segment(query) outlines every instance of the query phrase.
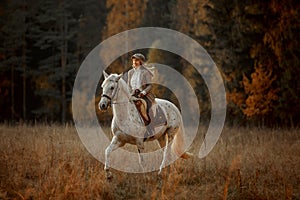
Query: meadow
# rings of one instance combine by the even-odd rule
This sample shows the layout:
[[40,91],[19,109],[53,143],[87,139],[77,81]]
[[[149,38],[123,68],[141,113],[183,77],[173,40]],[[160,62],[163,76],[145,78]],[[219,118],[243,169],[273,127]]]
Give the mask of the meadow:
[[[90,155],[82,144],[73,125],[64,126],[58,125],[20,125],[16,126],[0,125],[0,199],[191,199],[293,199],[300,199],[300,131],[296,129],[225,128],[218,142],[210,154],[202,160],[195,156],[188,160],[178,160],[168,168],[164,170],[161,178],[157,177],[157,172],[142,174],[130,174],[113,170],[114,176],[113,180],[106,180],[102,164]],[[190,151],[197,155],[202,137],[198,136],[191,147]]]

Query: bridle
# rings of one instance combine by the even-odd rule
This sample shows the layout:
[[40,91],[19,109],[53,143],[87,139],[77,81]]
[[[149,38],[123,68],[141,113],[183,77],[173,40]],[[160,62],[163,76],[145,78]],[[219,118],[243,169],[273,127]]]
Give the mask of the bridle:
[[112,98],[105,94],[102,94],[101,97],[104,97],[110,100],[111,102]]
[[110,96],[106,94],[102,94],[101,97],[104,97],[108,99],[109,100],[109,104],[124,104],[129,102],[130,101],[123,102],[119,102],[113,101],[115,97],[118,93],[119,89],[119,82],[117,81],[115,81],[117,84],[116,88],[115,88],[113,93],[111,97]]

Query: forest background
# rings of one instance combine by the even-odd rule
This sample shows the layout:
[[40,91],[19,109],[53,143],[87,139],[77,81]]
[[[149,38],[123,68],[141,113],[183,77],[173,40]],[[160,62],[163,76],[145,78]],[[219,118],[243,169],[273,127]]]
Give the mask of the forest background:
[[[117,33],[139,27],[162,27],[179,31],[191,37],[205,48],[216,64],[222,75],[226,90],[227,100],[227,125],[241,126],[298,127],[300,123],[299,117],[300,109],[300,83],[297,78],[300,73],[299,35],[300,29],[299,2],[294,0],[268,0],[264,1],[252,0],[241,1],[233,0],[191,0],[187,1],[179,0],[168,0],[164,1],[152,0],[147,1],[143,0],[124,1],[114,0],[80,0],[76,1],[58,0],[2,0],[0,4],[0,122],[27,122],[42,121],[66,123],[72,121],[72,111],[71,107],[72,89],[76,74],[81,64],[90,51],[102,41]],[[149,48],[141,50],[146,56],[149,62],[158,62],[172,67],[186,77],[196,92],[201,108],[201,118],[204,122],[210,118],[210,104],[208,91],[202,78],[190,64],[178,56],[171,53]],[[127,71],[130,67],[129,59],[133,52],[129,52],[117,60],[108,68],[109,72],[119,73]],[[176,102],[176,98],[173,93],[166,88],[156,85],[153,92],[158,96]],[[101,120],[109,123],[110,116],[102,115]],[[100,100],[97,92],[96,101]]]

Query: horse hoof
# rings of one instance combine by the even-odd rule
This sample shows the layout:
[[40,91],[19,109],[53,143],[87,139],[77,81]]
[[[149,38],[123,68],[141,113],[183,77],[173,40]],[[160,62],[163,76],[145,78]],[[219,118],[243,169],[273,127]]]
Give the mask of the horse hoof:
[[113,177],[112,173],[108,171],[106,171],[106,178],[107,180],[111,180]]
[[158,174],[158,178],[159,180],[163,178],[162,171],[159,171]]

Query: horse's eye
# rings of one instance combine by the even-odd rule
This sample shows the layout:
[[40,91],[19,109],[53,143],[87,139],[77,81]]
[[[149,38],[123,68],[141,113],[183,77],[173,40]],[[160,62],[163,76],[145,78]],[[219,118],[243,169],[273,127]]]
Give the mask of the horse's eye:
[[115,88],[113,86],[109,89],[113,90]]

